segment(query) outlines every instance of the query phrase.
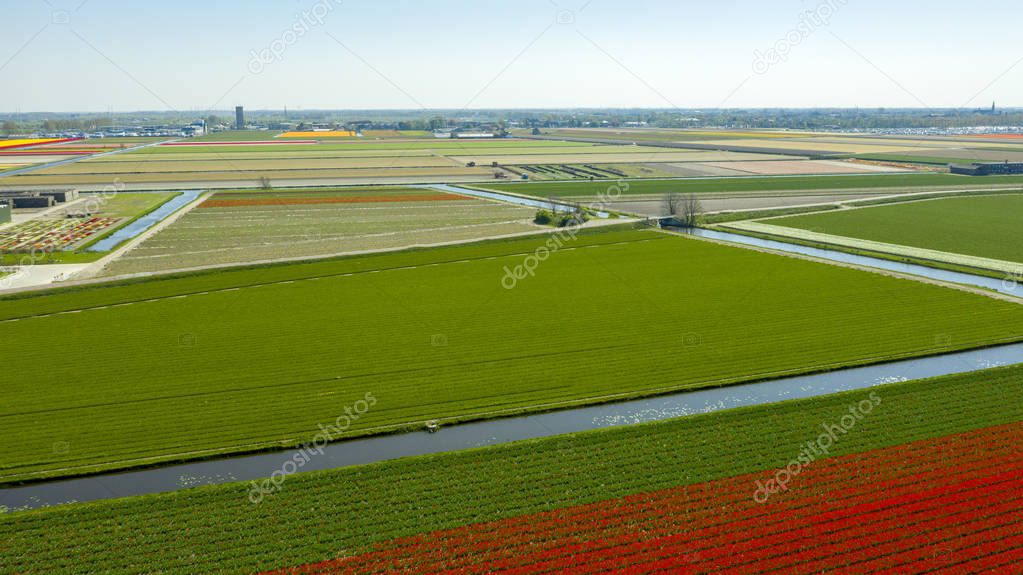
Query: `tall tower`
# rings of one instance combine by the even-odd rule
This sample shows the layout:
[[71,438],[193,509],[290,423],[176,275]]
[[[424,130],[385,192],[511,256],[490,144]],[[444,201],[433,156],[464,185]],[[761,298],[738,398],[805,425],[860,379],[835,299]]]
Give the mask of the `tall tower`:
[[244,111],[243,106],[236,106],[235,110],[236,114],[236,129],[243,130],[245,126]]

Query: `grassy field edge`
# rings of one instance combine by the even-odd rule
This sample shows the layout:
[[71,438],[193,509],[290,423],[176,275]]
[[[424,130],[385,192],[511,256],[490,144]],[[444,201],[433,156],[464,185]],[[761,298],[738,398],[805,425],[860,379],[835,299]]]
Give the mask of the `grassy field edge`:
[[[0,570],[30,573],[44,564],[49,570],[61,565],[69,573],[157,571],[172,573],[208,572],[239,573],[319,561],[368,550],[376,543],[403,536],[561,508],[781,467],[826,424],[848,413],[848,406],[874,393],[884,401],[828,454],[830,458],[1019,421],[1023,398],[1023,367],[1016,365],[969,374],[898,383],[763,406],[741,408],[662,421],[478,448],[452,453],[420,456],[335,470],[292,475],[284,490],[256,506],[247,501],[247,483],[222,484],[176,492],[0,515],[0,534],[7,545],[0,557]],[[631,465],[648,465],[652,457],[659,463],[648,473],[628,474]],[[309,527],[328,524],[334,527],[325,531]]]

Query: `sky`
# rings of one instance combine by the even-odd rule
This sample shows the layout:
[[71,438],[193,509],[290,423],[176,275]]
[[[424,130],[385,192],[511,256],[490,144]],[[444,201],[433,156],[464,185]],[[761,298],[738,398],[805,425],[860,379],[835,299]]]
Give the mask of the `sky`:
[[232,109],[236,104],[251,109],[425,109],[635,107],[668,108],[830,107],[954,107],[1023,106],[1023,47],[1017,40],[1022,7],[1017,0],[978,0],[969,4],[944,0],[770,0],[329,0],[186,0],[141,2],[122,0],[0,0],[4,34],[0,38],[0,112],[95,112],[149,110],[199,111]]

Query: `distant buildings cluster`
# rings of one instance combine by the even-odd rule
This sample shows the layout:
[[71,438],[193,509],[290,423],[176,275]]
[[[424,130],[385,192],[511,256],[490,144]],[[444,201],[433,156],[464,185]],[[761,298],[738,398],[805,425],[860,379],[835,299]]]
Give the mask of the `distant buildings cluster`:
[[209,131],[205,120],[198,120],[184,126],[163,125],[159,126],[109,127],[89,132],[81,131],[37,132],[27,136],[35,138],[53,138],[68,139],[72,138],[91,139],[127,137],[149,137],[182,138],[196,137],[206,135]]
[[41,190],[19,191],[10,190],[0,191],[0,204],[6,204],[11,209],[29,209],[48,208],[57,204],[75,201],[80,197],[77,189],[58,189],[56,190]]
[[984,163],[962,164],[956,164],[950,165],[950,172],[954,174],[974,176],[1003,175],[1023,174],[1023,163],[1017,162],[1004,162],[1000,163]]

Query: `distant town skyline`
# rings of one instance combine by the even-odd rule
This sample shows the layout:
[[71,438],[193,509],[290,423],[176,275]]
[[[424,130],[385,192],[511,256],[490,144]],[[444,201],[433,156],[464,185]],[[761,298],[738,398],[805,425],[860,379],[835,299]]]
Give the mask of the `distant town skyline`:
[[[879,0],[781,1],[767,5],[749,0],[728,0],[712,4],[647,0],[434,1],[302,0],[287,2],[225,0],[217,2],[131,3],[121,0],[8,0],[3,10],[8,32],[0,42],[0,112],[228,111],[243,103],[247,110],[301,109],[690,108],[989,108],[994,100],[1000,109],[1023,106],[1023,55],[1012,18],[985,20],[982,27],[965,20],[961,8],[947,1],[886,3]],[[1018,7],[1006,0],[984,0],[971,5],[973,12],[1010,13]]]

